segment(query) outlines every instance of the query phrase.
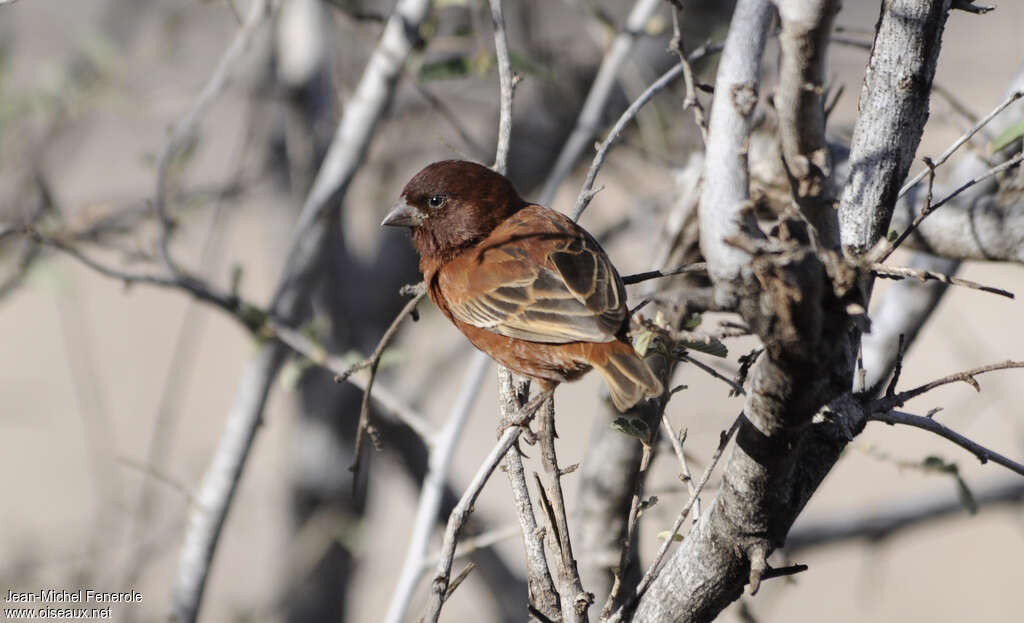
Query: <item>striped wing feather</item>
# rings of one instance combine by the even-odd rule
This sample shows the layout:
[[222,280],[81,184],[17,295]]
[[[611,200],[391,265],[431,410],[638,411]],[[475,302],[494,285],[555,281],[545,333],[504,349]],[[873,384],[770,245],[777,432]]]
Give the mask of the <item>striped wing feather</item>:
[[471,253],[457,257],[440,271],[440,283],[451,314],[460,321],[513,338],[545,343],[606,342],[614,340],[626,316],[625,296],[620,277],[596,241],[564,215],[538,206],[528,206],[502,224]]

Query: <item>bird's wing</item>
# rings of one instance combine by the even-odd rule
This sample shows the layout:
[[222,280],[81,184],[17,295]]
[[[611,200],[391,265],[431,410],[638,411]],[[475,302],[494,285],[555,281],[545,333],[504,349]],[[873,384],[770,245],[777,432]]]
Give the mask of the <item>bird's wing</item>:
[[513,338],[546,343],[563,343],[579,341],[606,342],[614,340],[626,317],[625,294],[621,279],[605,253],[593,238],[563,214],[538,206],[528,206],[508,219],[471,251],[457,256],[439,272],[439,284],[450,313],[460,321]]

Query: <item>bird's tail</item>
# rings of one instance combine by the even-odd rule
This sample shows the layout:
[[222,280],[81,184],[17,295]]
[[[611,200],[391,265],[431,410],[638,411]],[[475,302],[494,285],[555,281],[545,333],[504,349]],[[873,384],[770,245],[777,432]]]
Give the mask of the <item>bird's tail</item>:
[[616,341],[602,344],[608,347],[607,356],[600,361],[590,361],[604,379],[610,391],[613,403],[619,411],[626,411],[644,399],[660,396],[663,392],[663,385],[628,343]]

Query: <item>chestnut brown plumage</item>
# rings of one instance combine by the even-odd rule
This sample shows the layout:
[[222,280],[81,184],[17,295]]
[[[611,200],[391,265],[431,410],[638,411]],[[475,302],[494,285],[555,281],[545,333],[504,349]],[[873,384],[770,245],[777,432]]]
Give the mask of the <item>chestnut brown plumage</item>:
[[552,388],[559,382],[576,380],[593,367],[603,375],[617,409],[626,410],[645,398],[661,395],[662,386],[627,341],[628,313],[622,279],[597,241],[579,225],[560,213],[522,200],[510,180],[485,167],[471,162],[450,160],[430,164],[406,184],[399,202],[381,224],[410,227],[430,298],[473,344],[510,370]]

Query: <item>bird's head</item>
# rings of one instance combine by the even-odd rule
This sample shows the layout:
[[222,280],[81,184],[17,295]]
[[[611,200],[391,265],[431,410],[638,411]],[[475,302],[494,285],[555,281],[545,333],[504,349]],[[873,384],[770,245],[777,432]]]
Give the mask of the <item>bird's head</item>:
[[526,204],[508,179],[484,166],[467,161],[449,160],[430,164],[414,176],[403,189],[400,200],[382,221],[381,225],[409,227],[412,231],[413,243],[424,260],[446,261],[462,250],[484,239],[502,222]]

